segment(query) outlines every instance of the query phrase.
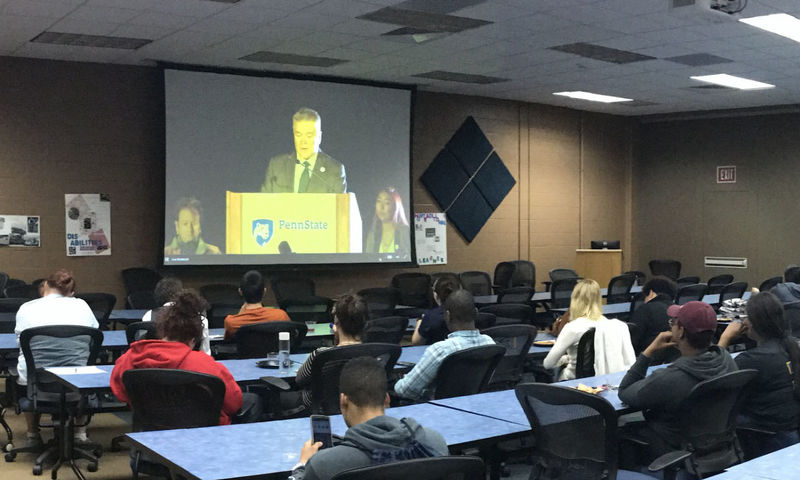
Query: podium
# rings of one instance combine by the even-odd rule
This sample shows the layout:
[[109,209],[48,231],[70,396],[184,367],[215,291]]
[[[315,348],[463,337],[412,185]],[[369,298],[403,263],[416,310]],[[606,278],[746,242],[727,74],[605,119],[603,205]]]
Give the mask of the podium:
[[279,247],[283,242],[295,253],[302,254],[327,253],[362,253],[362,224],[359,210],[354,193],[337,194],[321,193],[241,193],[226,191],[226,254],[280,254]]
[[576,249],[575,269],[579,276],[597,281],[601,288],[607,287],[610,279],[622,273],[622,249]]

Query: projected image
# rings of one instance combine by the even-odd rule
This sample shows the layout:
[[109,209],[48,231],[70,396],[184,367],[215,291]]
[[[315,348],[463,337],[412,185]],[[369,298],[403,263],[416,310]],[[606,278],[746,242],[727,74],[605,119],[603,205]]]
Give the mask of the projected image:
[[409,89],[166,69],[165,73],[166,137],[166,182],[164,264],[283,264],[412,262],[412,233],[408,221],[410,202],[410,119],[411,93]]

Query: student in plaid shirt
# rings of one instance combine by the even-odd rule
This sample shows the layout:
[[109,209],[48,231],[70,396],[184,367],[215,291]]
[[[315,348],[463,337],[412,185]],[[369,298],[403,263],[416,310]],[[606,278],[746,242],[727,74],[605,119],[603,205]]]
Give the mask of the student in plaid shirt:
[[471,293],[466,290],[462,289],[454,292],[448,297],[444,305],[444,317],[448,328],[451,332],[446,339],[433,344],[426,349],[421,359],[410,372],[396,383],[394,388],[396,393],[403,397],[415,400],[424,400],[432,397],[433,392],[431,387],[442,361],[451,354],[468,348],[494,344],[492,338],[479,332],[475,327],[475,321],[477,314]]

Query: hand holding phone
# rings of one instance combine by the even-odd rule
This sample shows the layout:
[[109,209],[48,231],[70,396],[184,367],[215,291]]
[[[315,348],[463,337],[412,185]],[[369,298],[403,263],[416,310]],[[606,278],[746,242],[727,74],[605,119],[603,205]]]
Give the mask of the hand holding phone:
[[323,443],[321,448],[328,448],[332,447],[332,435],[330,423],[330,419],[328,416],[320,415],[311,415],[310,419],[311,425],[313,443],[319,442]]

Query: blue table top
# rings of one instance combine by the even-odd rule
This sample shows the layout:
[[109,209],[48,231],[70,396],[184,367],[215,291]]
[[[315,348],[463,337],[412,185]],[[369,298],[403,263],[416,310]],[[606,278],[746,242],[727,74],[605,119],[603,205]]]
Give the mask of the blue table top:
[[125,320],[131,320],[140,321],[148,310],[146,309],[114,309],[109,316],[109,320],[116,321]]
[[800,444],[796,444],[785,448],[740,464],[731,467],[724,472],[709,478],[731,480],[754,479],[765,479],[780,480],[796,478],[797,474],[797,465],[800,460]]
[[[287,472],[297,463],[301,446],[310,436],[310,426],[307,418],[280,421],[189,429],[131,433],[127,435],[132,441],[175,467],[189,478],[204,480],[220,480]],[[507,436],[527,431],[528,427],[429,404],[418,404],[409,406],[387,409],[386,414],[397,418],[412,417],[422,425],[438,431],[450,446],[465,444],[486,439]],[[347,430],[341,415],[330,416],[333,433],[342,436]],[[217,456],[199,455],[198,452],[218,452]]]

